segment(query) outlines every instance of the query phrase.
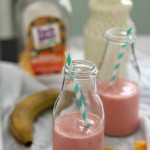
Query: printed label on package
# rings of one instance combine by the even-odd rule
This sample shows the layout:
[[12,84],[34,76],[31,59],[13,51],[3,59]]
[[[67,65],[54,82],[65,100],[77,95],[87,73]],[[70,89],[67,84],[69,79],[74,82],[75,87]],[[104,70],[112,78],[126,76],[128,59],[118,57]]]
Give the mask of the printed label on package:
[[35,74],[43,74],[60,72],[61,71],[64,64],[65,60],[64,52],[66,48],[66,29],[64,24],[60,19],[52,17],[43,17],[37,19],[31,23],[28,32],[28,49],[30,52],[30,59],[31,65]]

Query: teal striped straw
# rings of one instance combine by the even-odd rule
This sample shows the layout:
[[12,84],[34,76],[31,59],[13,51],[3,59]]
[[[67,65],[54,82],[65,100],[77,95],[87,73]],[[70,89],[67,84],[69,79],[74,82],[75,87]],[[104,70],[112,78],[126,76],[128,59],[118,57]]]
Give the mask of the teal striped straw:
[[[71,80],[73,84],[75,93],[76,93],[77,100],[78,106],[79,106],[82,117],[82,118],[84,122],[85,127],[89,127],[90,126],[87,116],[86,110],[83,102],[83,98],[82,98],[79,85],[78,85],[74,79],[75,78],[71,78]],[[74,75],[75,75],[74,68],[73,66],[71,57],[69,52],[67,50],[65,54],[66,55],[66,59],[67,65],[70,69],[72,71],[71,74]]]
[[[120,66],[121,63],[125,53],[125,48],[127,47],[128,43],[129,42],[125,42],[121,47],[121,49],[118,55],[117,60],[114,66],[113,71],[111,78],[109,82],[109,86],[112,86],[114,83],[117,77],[117,74],[119,70]],[[133,23],[128,29],[126,32],[127,37],[128,36],[132,34],[133,27]]]

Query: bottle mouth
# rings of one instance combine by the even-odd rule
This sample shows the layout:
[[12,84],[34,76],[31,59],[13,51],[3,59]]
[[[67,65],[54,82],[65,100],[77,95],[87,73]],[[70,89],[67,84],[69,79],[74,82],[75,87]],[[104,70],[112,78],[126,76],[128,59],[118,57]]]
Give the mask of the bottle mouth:
[[126,34],[127,28],[113,28],[109,30],[108,30],[105,35],[105,38],[110,41],[117,43],[124,43],[128,42],[129,43],[133,43],[134,42],[136,38],[134,34],[132,33],[131,35],[127,36]]
[[74,60],[76,61],[72,61],[73,66],[74,70],[73,72],[66,64],[64,67],[64,74],[69,77],[72,78],[84,79],[91,78],[97,75],[98,71],[96,66],[93,62],[86,60]]

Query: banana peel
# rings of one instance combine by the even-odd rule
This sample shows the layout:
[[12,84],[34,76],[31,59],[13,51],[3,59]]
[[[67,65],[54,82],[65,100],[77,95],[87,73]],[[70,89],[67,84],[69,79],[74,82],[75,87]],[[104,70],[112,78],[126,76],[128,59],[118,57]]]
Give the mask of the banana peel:
[[31,145],[33,141],[33,131],[32,124],[34,120],[40,113],[49,108],[53,107],[54,104],[58,96],[59,92],[59,90],[57,89],[51,89],[47,90],[32,94],[33,95],[28,96],[21,100],[21,102],[16,105],[12,114],[10,118],[10,129],[13,135],[18,141],[26,146],[31,146]]

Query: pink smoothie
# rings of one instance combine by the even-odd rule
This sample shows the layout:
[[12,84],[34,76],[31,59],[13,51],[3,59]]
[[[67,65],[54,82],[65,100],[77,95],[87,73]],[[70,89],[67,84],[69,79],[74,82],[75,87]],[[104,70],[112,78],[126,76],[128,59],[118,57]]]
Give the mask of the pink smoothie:
[[82,121],[81,114],[80,112],[77,112],[68,114],[58,117],[55,121],[55,125],[53,133],[53,150],[103,150],[104,134],[103,128],[101,124],[100,118],[98,116],[91,113],[87,113],[87,115],[91,125],[89,128],[85,128],[84,126],[84,122]]
[[138,128],[139,124],[139,104],[140,90],[138,84],[133,81],[121,78],[117,78],[119,79],[116,79],[115,84],[111,87],[108,86],[108,81],[102,81],[98,86],[98,90],[104,107],[105,117],[105,134],[113,136],[124,136],[132,133]]

